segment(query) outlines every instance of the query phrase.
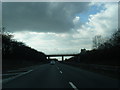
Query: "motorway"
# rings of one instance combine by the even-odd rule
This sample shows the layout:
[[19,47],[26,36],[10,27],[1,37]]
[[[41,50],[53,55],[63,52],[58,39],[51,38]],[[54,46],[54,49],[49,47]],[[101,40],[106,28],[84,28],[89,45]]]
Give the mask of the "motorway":
[[58,62],[54,65],[46,64],[41,65],[31,69],[30,72],[26,74],[16,78],[13,80],[8,81],[8,82],[3,84],[3,88],[72,88],[76,90],[80,90],[80,88],[118,88],[119,86],[119,81],[117,79],[113,79],[109,77],[105,76],[95,73],[81,69],[77,68],[64,64]]

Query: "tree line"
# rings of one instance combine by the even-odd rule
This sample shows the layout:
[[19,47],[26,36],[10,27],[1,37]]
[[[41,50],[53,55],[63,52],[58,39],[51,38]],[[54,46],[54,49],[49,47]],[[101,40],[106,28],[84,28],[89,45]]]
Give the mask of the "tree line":
[[91,50],[84,50],[82,49],[79,55],[75,57],[73,57],[65,61],[68,62],[66,61],[73,62],[84,63],[99,64],[107,64],[116,65],[120,65],[118,62],[119,62],[120,55],[119,57],[120,49],[120,29],[118,29],[112,36],[110,39],[104,40],[103,40],[101,35],[95,36],[93,39],[93,49]]
[[2,34],[2,56],[3,60],[10,59],[8,60],[12,59],[11,60],[21,59],[22,61],[22,59],[30,61],[37,62],[45,61],[46,59],[45,54],[41,52],[39,52],[36,50],[28,46],[21,42],[19,42],[15,40],[12,39],[13,35],[9,34]]
[[47,60],[45,54],[42,52],[40,52],[26,45],[22,42],[19,42],[11,38],[13,38],[13,35],[9,33],[7,33],[3,32],[5,33],[0,33],[0,35],[2,39],[2,59],[3,69],[5,68],[3,67],[8,67],[10,65],[12,67],[11,65],[15,64],[14,65],[14,66],[17,65],[19,66],[19,64],[23,64],[23,67],[27,61],[28,64],[29,62],[35,64],[42,62],[46,62]]

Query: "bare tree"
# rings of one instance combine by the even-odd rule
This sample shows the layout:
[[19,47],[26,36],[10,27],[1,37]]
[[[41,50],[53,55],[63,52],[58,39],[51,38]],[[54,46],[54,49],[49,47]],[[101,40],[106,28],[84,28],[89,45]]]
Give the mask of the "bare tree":
[[97,49],[104,41],[101,35],[95,35],[97,36],[93,37],[93,49]]

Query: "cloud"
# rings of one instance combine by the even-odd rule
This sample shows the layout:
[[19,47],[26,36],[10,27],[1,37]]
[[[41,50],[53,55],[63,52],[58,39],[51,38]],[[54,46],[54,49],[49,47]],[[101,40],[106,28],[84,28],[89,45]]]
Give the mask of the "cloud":
[[18,39],[16,40],[21,41],[30,46],[33,48],[34,48],[39,51],[43,51],[46,54],[51,54],[51,53],[55,54],[59,53],[57,54],[62,53],[79,53],[81,48],[85,48],[90,49],[91,45],[89,40],[81,39],[83,38],[79,39],[75,39],[69,32],[69,34],[61,33],[45,33],[31,32],[25,31],[27,32],[17,32],[13,33],[14,35],[14,39]]
[[87,10],[89,6],[89,4],[87,1],[86,3],[80,2],[46,2],[3,2],[2,8],[3,18],[3,26],[7,28],[5,29],[8,31],[14,32],[15,31],[29,31],[46,32],[58,32],[58,33],[70,31],[71,29],[75,27],[73,20],[76,16],[74,16],[78,13],[81,13]]
[[120,28],[120,1],[118,4],[118,28]]
[[[86,9],[87,11],[88,3],[85,3],[86,6],[83,6],[83,8],[79,10],[82,7],[77,7],[82,4],[77,4],[79,2],[75,3],[68,3],[70,4],[62,3],[44,3],[40,4],[32,3],[33,6],[36,5],[39,5],[31,9],[31,3],[22,7],[20,7],[22,5],[16,6],[11,6],[9,7],[17,7],[16,10],[15,8],[11,8],[11,10],[14,9],[14,10],[8,12],[4,12],[5,15],[7,15],[3,17],[7,19],[2,21],[9,21],[4,23],[8,24],[8,27],[11,23],[11,27],[15,26],[16,27],[12,29],[10,29],[14,31],[14,39],[16,39],[24,42],[28,45],[40,51],[42,51],[47,54],[72,53],[79,53],[81,48],[91,49],[92,45],[92,38],[96,35],[101,35],[104,37],[110,37],[114,31],[115,31],[118,26],[118,8],[117,3],[101,3],[91,4],[91,7],[95,5],[97,6],[95,7],[100,9],[97,12],[93,13],[94,12],[89,13],[88,20],[85,21],[87,22],[81,23],[82,18],[77,14],[75,13],[81,13]],[[39,7],[39,14],[37,8],[37,7]],[[10,12],[10,17],[9,15],[6,14]],[[5,11],[8,10],[10,9],[5,9]],[[20,23],[24,26],[18,26],[21,25]],[[4,5],[4,9],[5,8],[6,5]],[[18,6],[20,9],[18,11]],[[15,11],[12,16],[13,11]],[[16,20],[17,23],[15,23],[15,20]],[[9,17],[10,18],[6,17],[7,16],[9,16]],[[10,22],[13,20],[14,22]],[[13,3],[10,4],[13,5]],[[34,18],[31,17],[34,16]],[[20,18],[23,17],[23,19]],[[38,26],[38,27],[35,26],[39,25]],[[71,31],[71,32],[68,31],[72,30]],[[17,21],[22,21],[20,22]],[[14,29],[17,28],[19,29]]]
[[101,3],[97,4],[99,3],[93,5],[97,5],[98,7],[98,8],[102,6],[104,9],[101,9],[101,11],[95,14],[93,14],[89,15],[88,22],[87,22],[83,25],[82,25],[77,29],[77,33],[73,35],[75,38],[80,38],[85,37],[92,40],[92,36],[93,37],[96,35],[102,35],[104,37],[109,37],[117,30],[118,26],[118,4],[116,3],[103,3],[99,4]]
[[78,16],[77,16],[73,19],[73,23],[76,25],[80,20],[80,17]]
[[2,21],[2,2],[0,0],[0,31],[1,33]]

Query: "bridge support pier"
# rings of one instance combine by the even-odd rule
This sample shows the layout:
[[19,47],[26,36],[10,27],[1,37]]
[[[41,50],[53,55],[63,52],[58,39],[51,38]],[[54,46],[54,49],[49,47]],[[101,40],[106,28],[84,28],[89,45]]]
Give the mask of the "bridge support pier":
[[64,56],[62,56],[62,61],[64,61]]
[[50,59],[49,55],[48,57],[48,61]]

